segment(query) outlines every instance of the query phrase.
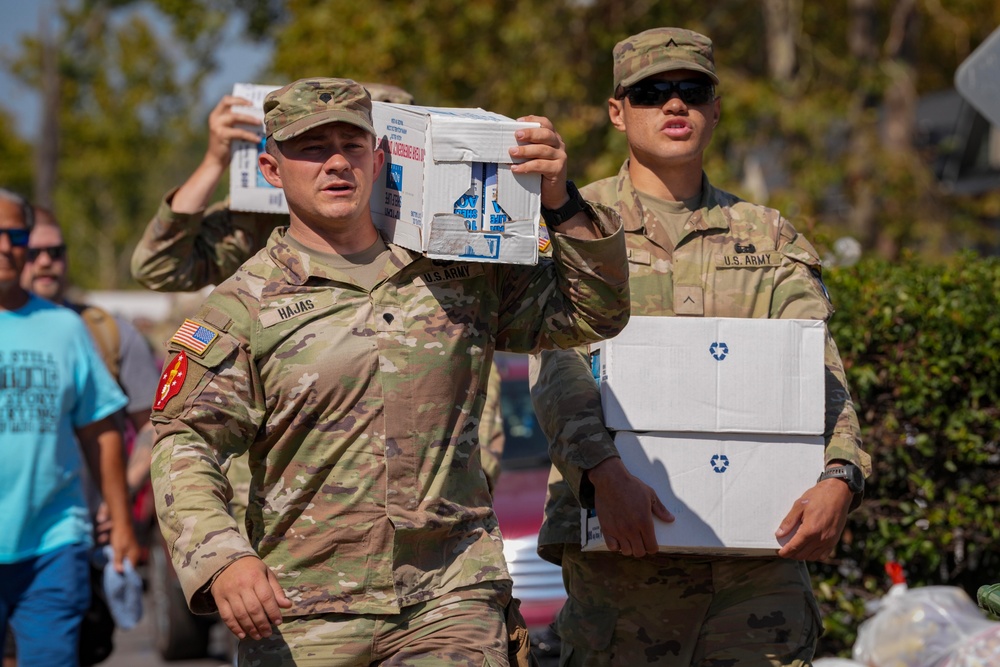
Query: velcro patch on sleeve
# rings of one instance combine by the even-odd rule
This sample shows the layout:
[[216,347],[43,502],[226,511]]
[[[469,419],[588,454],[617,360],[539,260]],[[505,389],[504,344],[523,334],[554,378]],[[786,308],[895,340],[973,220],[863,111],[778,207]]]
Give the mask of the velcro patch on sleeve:
[[219,338],[220,332],[206,325],[187,318],[169,341],[185,348],[200,356],[204,354]]
[[180,392],[187,374],[188,366],[188,357],[182,349],[164,369],[157,388],[153,410],[162,411],[169,401]]

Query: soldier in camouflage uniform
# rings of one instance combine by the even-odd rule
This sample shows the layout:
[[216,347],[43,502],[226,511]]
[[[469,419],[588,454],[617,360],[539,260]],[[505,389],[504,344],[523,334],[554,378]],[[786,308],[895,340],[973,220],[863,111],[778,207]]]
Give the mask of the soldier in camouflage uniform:
[[[209,115],[209,142],[201,164],[179,188],[166,194],[156,215],[147,226],[132,256],[132,276],[142,285],[156,291],[195,291],[220,282],[233,274],[240,265],[261,249],[274,227],[288,225],[288,215],[233,211],[229,208],[228,199],[206,208],[230,162],[230,146],[235,139],[257,143],[261,136],[245,127],[259,124],[255,117],[232,113],[233,106],[250,106],[250,100],[233,96],[224,96]],[[500,378],[498,369],[493,365],[480,433],[484,466],[491,489],[495,486],[501,470],[500,464],[505,440],[499,392]],[[242,525],[250,479],[245,456],[231,460],[226,474],[233,486],[232,511]],[[373,100],[401,104],[413,104],[414,98],[410,93],[396,86],[379,83],[363,83]]]
[[[627,472],[603,423],[599,392],[590,371],[585,350],[543,352],[531,359],[532,398],[554,460],[539,547],[540,555],[562,566],[569,598],[557,622],[563,643],[562,664],[577,666],[696,665],[700,667],[810,665],[821,624],[804,561],[827,556],[838,540],[853,502],[860,501],[840,479],[820,481],[798,501],[778,528],[779,538],[798,526],[798,532],[774,558],[713,558],[659,554],[652,519],[674,520],[650,488]],[[629,38],[614,47],[614,97],[608,101],[611,122],[628,137],[629,156],[617,176],[584,187],[586,197],[616,208],[624,221],[630,269],[632,315],[660,316],[827,319],[833,311],[820,278],[820,261],[814,249],[778,211],[747,202],[712,186],[702,171],[702,159],[721,111],[712,46],[708,38],[687,30],[659,27]],[[828,467],[850,464],[869,474],[870,459],[860,448],[859,427],[836,346],[828,334],[826,348],[826,459]],[[580,504],[597,510],[611,553],[581,553]]]
[[[260,125],[257,118],[232,112],[233,106],[251,106],[251,101],[228,95],[223,97],[209,115],[209,142],[202,161],[181,187],[166,194],[156,215],[147,226],[133,254],[131,266],[133,277],[143,286],[156,291],[193,291],[219,283],[232,275],[240,265],[262,248],[273,229],[288,224],[288,215],[234,211],[230,210],[228,199],[209,206],[210,200],[229,165],[231,142],[241,140],[256,144],[261,140],[259,133],[246,128]],[[406,90],[386,84],[364,83],[373,100],[411,105],[414,99]]]
[[[528,266],[434,261],[382,239],[372,223],[367,199],[385,156],[375,146],[368,93],[352,80],[306,78],[270,94],[264,103],[267,151],[260,156],[261,171],[272,185],[283,187],[291,214],[289,228],[275,229],[266,246],[212,293],[198,313],[175,333],[153,408],[158,440],[154,450],[153,477],[158,515],[182,586],[194,611],[219,613],[240,641],[241,665],[367,665],[391,658],[394,665],[507,665],[507,634],[502,611],[510,597],[510,581],[477,445],[477,431],[493,349],[525,352],[584,344],[618,333],[628,318],[628,268],[618,216],[608,207],[586,205],[560,225],[553,241],[555,259]],[[541,205],[562,211],[568,199],[564,146],[546,118],[530,117],[542,127],[518,131],[515,173],[541,173]],[[248,451],[252,481],[247,520],[251,539],[243,539],[224,505],[229,489],[219,463]]]

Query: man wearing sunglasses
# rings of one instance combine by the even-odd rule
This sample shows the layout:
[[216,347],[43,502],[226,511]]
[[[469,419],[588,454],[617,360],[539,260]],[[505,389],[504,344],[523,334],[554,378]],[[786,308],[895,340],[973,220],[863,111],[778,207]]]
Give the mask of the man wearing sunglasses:
[[[538,553],[562,566],[569,597],[558,622],[565,665],[738,665],[743,666],[810,665],[821,624],[804,561],[827,557],[839,538],[849,512],[860,500],[863,477],[870,472],[870,459],[860,448],[859,428],[836,345],[827,335],[826,459],[828,472],[851,476],[820,481],[803,495],[776,529],[779,538],[799,529],[775,558],[710,558],[659,553],[652,520],[674,521],[653,490],[627,471],[602,420],[599,394],[583,350],[543,352],[532,360],[532,397],[555,462]],[[656,28],[625,39],[614,48],[614,86],[608,109],[611,123],[626,136],[630,152],[618,175],[583,188],[586,197],[616,208],[623,219],[629,256],[632,314],[646,316],[828,318],[833,311],[820,279],[820,262],[814,249],[778,211],[746,202],[711,185],[703,170],[703,157],[722,114],[712,42],[701,34],[677,28]],[[580,503],[597,510],[611,553],[580,552]],[[732,261],[750,255],[753,261]]]
[[89,565],[92,530],[80,476],[84,461],[99,484],[112,521],[110,537],[116,571],[122,572],[125,557],[136,563],[139,555],[128,507],[120,433],[111,417],[127,403],[96,352],[82,320],[75,313],[31,294],[20,285],[34,215],[29,203],[16,194],[0,188],[0,455],[4,456],[0,471],[0,645],[7,639],[3,630],[10,622],[22,664],[58,667],[76,664],[81,623],[90,600]]
[[[67,247],[58,221],[49,209],[35,207],[35,218],[26,253],[27,260],[22,276],[22,286],[27,290],[54,303],[69,308],[81,316],[105,365],[129,400],[125,409],[115,415],[116,423],[126,437],[127,463],[126,476],[131,498],[143,489],[148,481],[154,431],[150,420],[152,399],[159,376],[159,369],[147,341],[129,321],[90,304],[72,302],[67,298],[68,278]],[[85,665],[104,658],[112,649],[114,623],[107,605],[96,598],[84,627],[84,642],[81,646],[81,662]],[[98,545],[105,541],[110,524],[107,505],[88,478],[84,482],[85,493],[96,525]]]

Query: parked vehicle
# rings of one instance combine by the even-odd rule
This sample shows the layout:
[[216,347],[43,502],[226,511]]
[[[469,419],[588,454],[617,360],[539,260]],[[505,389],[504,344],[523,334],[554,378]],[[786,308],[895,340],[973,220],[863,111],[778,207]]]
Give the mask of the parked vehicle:
[[[504,418],[505,440],[501,474],[494,492],[494,504],[505,543],[504,552],[513,581],[513,592],[521,601],[521,611],[527,623],[537,655],[545,664],[558,654],[558,639],[550,628],[566,597],[560,568],[541,559],[536,553],[538,533],[542,521],[549,466],[546,441],[538,426],[531,403],[528,386],[528,356],[498,352],[497,363],[502,379],[502,409]],[[165,544],[157,532],[148,565],[148,576],[152,597],[151,609],[156,649],[164,660],[196,659],[210,655],[212,629],[219,617],[193,615],[188,609]]]
[[522,601],[520,609],[528,627],[537,657],[541,660],[559,657],[559,640],[553,629],[553,623],[566,598],[566,594],[560,568],[537,555],[538,535],[544,514],[544,507],[550,463],[546,438],[540,429],[530,399],[528,384],[528,356],[498,352],[496,359],[502,380],[502,407],[505,431],[505,442],[502,460],[502,471],[494,491],[494,507],[504,539],[504,553],[513,582],[513,594]]

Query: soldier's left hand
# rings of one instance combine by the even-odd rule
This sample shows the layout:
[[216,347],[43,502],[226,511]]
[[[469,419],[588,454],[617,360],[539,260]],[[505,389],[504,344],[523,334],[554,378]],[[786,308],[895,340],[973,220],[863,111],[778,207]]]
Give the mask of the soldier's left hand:
[[847,516],[853,495],[845,483],[836,479],[828,479],[818,483],[806,492],[794,503],[793,507],[783,520],[775,534],[779,540],[785,537],[798,527],[796,533],[778,552],[778,556],[799,560],[820,560],[830,556],[846,524]]
[[515,135],[519,145],[509,150],[511,156],[520,161],[511,167],[512,172],[520,174],[531,174],[536,173],[541,175],[541,205],[549,209],[558,209],[570,199],[566,189],[567,155],[564,142],[554,128],[553,124],[545,117],[531,115],[516,119],[522,122],[535,122],[541,124],[539,128],[516,130]]

